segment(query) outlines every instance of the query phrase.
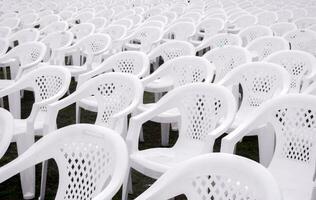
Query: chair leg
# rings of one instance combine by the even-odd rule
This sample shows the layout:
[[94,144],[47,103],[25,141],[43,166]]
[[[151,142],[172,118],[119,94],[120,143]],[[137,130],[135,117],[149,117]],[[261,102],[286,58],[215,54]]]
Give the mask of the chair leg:
[[20,119],[21,117],[21,105],[20,92],[18,91],[13,93],[8,96],[9,102],[9,109],[12,114],[15,117],[13,118]]
[[43,162],[42,163],[42,167],[41,182],[40,193],[39,200],[44,200],[45,198],[46,188],[47,174],[48,164],[48,160]]
[[171,127],[173,131],[177,131],[179,126],[178,127],[178,123],[175,122],[171,124]]
[[143,142],[144,142],[144,137],[143,128],[141,128],[140,133],[140,141]]
[[258,138],[259,152],[259,157],[260,163],[266,167],[268,167],[270,163],[274,153],[275,143],[275,139],[274,130],[270,127],[266,127],[259,130]]
[[162,146],[168,146],[169,144],[169,134],[170,124],[166,123],[162,123],[161,126],[161,142]]
[[[33,199],[35,195],[35,166],[34,166],[27,169],[20,173],[21,184],[22,188],[23,196],[24,199]],[[19,136],[16,138],[17,144],[18,155],[20,155],[28,149],[34,142],[34,136],[30,134],[26,134]]]
[[128,194],[130,193],[133,193],[132,188],[132,180],[131,173],[132,175],[131,171],[133,170],[129,169],[127,172],[125,179],[123,183],[122,194],[122,198],[120,199],[125,200],[129,199],[128,198]]
[[81,111],[80,107],[77,103],[76,105],[76,124],[80,123]]

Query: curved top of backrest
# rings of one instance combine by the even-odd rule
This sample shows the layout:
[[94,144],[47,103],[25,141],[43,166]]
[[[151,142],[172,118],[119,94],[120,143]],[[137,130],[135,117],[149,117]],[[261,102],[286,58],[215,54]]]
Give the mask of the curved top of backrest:
[[290,48],[289,43],[289,42],[284,39],[285,38],[275,36],[275,37],[268,36],[264,36],[256,39],[249,43],[246,48],[251,52],[257,55],[259,60],[261,60],[273,53],[282,50],[287,50]]
[[300,93],[301,88],[304,80],[313,77],[316,72],[315,66],[314,65],[316,62],[316,58],[312,55],[308,53],[303,51],[293,50],[285,50],[283,51],[279,51],[272,54],[265,58],[266,61],[274,63],[284,67],[288,72],[290,75],[290,92]]
[[13,118],[12,114],[8,111],[2,108],[0,108],[0,125],[1,129],[0,138],[0,159],[4,155],[10,144],[13,137],[14,132],[13,127],[14,127]]
[[92,55],[98,55],[104,52],[110,47],[111,43],[111,38],[109,35],[100,33],[94,33],[83,38],[76,44],[79,49],[87,54]]
[[17,45],[28,42],[37,41],[39,39],[40,33],[37,29],[33,28],[25,28],[27,29],[23,29],[11,35],[9,39],[12,43],[18,42],[18,44]]
[[264,25],[269,26],[276,22],[278,19],[278,17],[275,12],[270,11],[266,11],[266,12],[261,13],[257,15],[257,19],[258,19],[257,23],[261,25]]
[[298,19],[294,21],[294,23],[297,27],[299,29],[305,29],[315,24],[316,24],[316,18],[314,17],[301,17],[303,18],[298,18]]
[[184,193],[189,200],[208,199],[216,199],[228,200],[235,197],[241,199],[246,198],[250,200],[281,200],[282,196],[278,184],[270,172],[266,168],[255,162],[246,158],[231,154],[217,153],[212,153],[195,157],[176,166],[172,169],[168,171],[163,175],[148,189],[135,200],[140,200],[169,199]]
[[100,32],[104,33],[109,34],[113,41],[122,39],[126,36],[127,30],[127,28],[125,26],[121,25],[120,25],[113,24],[109,25]]
[[216,48],[211,50],[202,56],[205,58],[215,66],[216,70],[214,83],[216,83],[222,79],[226,74],[236,67],[237,67],[242,64],[246,63],[251,62],[251,56],[249,52],[244,48],[236,46],[227,46],[220,48]]
[[183,40],[185,41],[195,33],[195,26],[193,23],[189,22],[176,22],[168,27],[164,32],[165,37],[172,39],[179,40]]

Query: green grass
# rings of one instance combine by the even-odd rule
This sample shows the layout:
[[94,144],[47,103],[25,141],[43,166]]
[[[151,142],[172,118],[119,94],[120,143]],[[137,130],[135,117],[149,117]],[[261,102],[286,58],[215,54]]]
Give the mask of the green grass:
[[[0,184],[0,200],[18,200],[23,199],[21,189],[19,176],[17,175]],[[143,149],[155,147],[160,147],[161,142],[160,137],[160,124],[152,122],[148,122],[143,126],[145,142],[140,143],[140,148]],[[237,154],[250,158],[257,161],[258,159],[258,152],[257,137],[246,137],[242,143],[238,144],[237,150]],[[45,200],[52,200],[55,196],[58,184],[58,170],[54,161],[50,159],[49,163],[46,196]],[[133,171],[132,175],[134,194],[129,195],[129,199],[133,199],[143,192],[155,181],[137,172]],[[75,106],[71,105],[60,112],[58,116],[58,128],[63,127],[75,123]],[[25,92],[24,98],[22,100],[22,118],[26,118],[30,112],[31,106],[34,100],[31,92]],[[0,161],[0,167],[17,157],[16,145],[13,142],[4,156]],[[96,115],[94,113],[86,111],[82,111],[81,122],[86,123],[94,123]],[[36,166],[36,199],[39,197],[41,165],[40,164]],[[174,144],[178,136],[178,132],[171,132],[170,137],[170,147]],[[149,94],[145,94],[145,102],[153,102],[153,97]],[[220,147],[220,139],[218,139],[215,144],[214,151],[218,152]],[[114,199],[120,199],[120,193],[118,193]],[[72,91],[76,85],[72,85]],[[180,197],[176,199],[184,199],[186,198]]]

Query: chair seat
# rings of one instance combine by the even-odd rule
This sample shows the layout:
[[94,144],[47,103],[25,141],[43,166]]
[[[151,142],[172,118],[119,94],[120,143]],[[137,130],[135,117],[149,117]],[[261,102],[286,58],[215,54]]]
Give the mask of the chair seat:
[[163,79],[158,79],[152,82],[148,83],[145,87],[145,91],[150,92],[157,93],[162,92],[166,92],[172,89],[173,89],[173,81],[171,79],[165,78],[161,78]]
[[[150,120],[152,121],[160,123],[169,123],[178,122],[180,119],[180,114],[177,108],[173,108],[175,109],[171,109],[156,116],[152,119]],[[150,103],[148,104],[144,104],[140,105],[137,109],[137,112],[143,112],[151,108],[154,104],[155,103]]]
[[181,162],[189,159],[200,154],[195,151],[177,151],[173,148],[151,148],[153,149],[142,150],[144,151],[139,151],[130,155],[131,163],[132,168],[143,173],[147,176],[157,179],[158,178],[164,173],[168,170]]
[[[36,118],[35,121],[34,127],[35,135],[39,136],[43,136],[43,131],[45,119],[46,117],[46,113],[42,112],[40,112]],[[14,119],[14,134],[15,136],[19,135],[24,134],[27,132],[27,120],[25,119]]]
[[87,72],[87,67],[85,66],[78,66],[70,65],[65,67],[71,72],[71,75],[76,75],[74,76]]
[[97,101],[95,97],[93,96],[89,97],[83,99],[78,102],[77,101],[78,106],[85,109],[85,110],[94,111],[92,112],[97,112]]

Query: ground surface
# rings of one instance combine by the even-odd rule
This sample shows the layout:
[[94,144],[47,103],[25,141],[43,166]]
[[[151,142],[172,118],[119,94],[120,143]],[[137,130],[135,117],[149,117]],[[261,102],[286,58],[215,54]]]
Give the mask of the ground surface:
[[[23,199],[21,191],[19,176],[16,175],[3,183],[0,184],[0,200],[18,200]],[[140,148],[144,149],[154,147],[160,147],[160,124],[149,122],[144,125],[144,132],[145,142],[140,143]],[[237,154],[250,158],[254,160],[258,160],[257,138],[253,137],[248,137],[243,140],[243,142],[238,145]],[[48,177],[46,196],[45,200],[53,200],[55,196],[58,184],[58,170],[56,165],[53,160],[49,162]],[[129,199],[133,199],[146,190],[154,180],[146,177],[134,171],[132,176],[134,193],[133,195],[129,195]],[[59,112],[58,121],[58,127],[62,127],[71,124],[75,124],[75,106],[73,105]],[[31,92],[25,92],[24,98],[22,100],[22,117],[26,118],[30,111],[31,106],[34,100]],[[12,143],[4,157],[0,161],[0,167],[17,157],[16,145]],[[93,123],[95,119],[95,114],[87,111],[82,111],[81,122],[86,123]],[[41,165],[37,165],[36,172],[36,197],[40,196],[39,195],[40,177]],[[177,132],[172,132],[170,135],[170,143],[171,147],[175,142],[177,138]],[[146,93],[145,98],[145,102],[152,102],[153,100],[152,95]],[[219,141],[217,140],[214,151],[219,151]],[[118,193],[114,199],[120,199],[120,193]],[[176,199],[185,199],[183,196]],[[75,86],[72,84],[72,91]]]

